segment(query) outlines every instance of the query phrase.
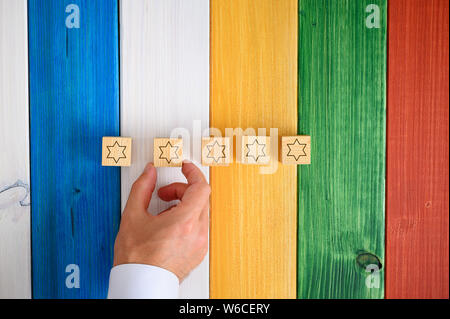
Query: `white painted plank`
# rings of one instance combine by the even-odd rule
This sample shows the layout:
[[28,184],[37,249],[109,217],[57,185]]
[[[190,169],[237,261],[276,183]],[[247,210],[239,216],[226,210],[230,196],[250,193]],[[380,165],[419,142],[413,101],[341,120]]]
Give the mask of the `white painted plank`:
[[[153,138],[171,136],[176,128],[184,128],[183,143],[184,157],[200,163],[201,132],[209,126],[209,0],[130,0],[120,2],[121,98],[121,135],[133,137],[132,164],[131,168],[122,168],[122,206],[125,205],[132,184],[141,173],[146,163],[153,160]],[[180,298],[209,298],[209,255],[205,259],[181,284]],[[170,183],[185,180],[179,168],[157,168],[158,178],[157,188]],[[172,203],[166,203],[160,200],[155,192],[150,208],[150,213],[157,213],[169,207]],[[208,178],[209,168],[202,167],[204,173]],[[194,132],[194,125],[198,125],[198,132]]]
[[27,14],[27,0],[0,0],[0,298],[31,298],[30,211],[29,194],[29,136],[28,91]]

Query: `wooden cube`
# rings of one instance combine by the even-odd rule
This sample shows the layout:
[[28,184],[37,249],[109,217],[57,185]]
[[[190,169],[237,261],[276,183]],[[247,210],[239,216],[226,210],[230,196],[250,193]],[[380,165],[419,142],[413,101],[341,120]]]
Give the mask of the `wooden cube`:
[[132,138],[128,137],[103,137],[102,142],[102,166],[130,166],[131,164]]
[[241,143],[241,153],[240,155],[242,164],[249,164],[264,165],[269,164],[270,160],[270,137],[264,136],[242,136]]
[[307,164],[311,163],[311,136],[282,136],[282,152],[281,156],[283,164],[290,164],[294,165]]
[[225,166],[229,165],[232,161],[230,149],[230,137],[202,137],[202,166]]
[[183,156],[183,144],[182,139],[178,138],[154,138],[154,163],[155,167],[178,167],[182,166]]

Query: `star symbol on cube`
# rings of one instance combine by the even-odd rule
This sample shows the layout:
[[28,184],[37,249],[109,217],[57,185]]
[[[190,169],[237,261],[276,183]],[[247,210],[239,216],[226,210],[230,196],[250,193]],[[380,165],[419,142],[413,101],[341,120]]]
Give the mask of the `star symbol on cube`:
[[287,145],[289,149],[287,156],[291,156],[295,158],[295,159],[297,162],[299,158],[303,156],[307,156],[306,152],[305,151],[307,144],[300,143],[298,139],[297,139],[292,143]]
[[175,146],[170,143],[170,141],[168,141],[165,146],[159,146],[160,151],[161,151],[159,158],[160,159],[164,159],[169,163],[171,163],[172,160],[179,159],[178,152],[179,146]]
[[246,144],[246,146],[248,150],[246,154],[246,157],[250,158],[251,156],[255,161],[257,163],[260,157],[265,157],[266,155],[264,151],[264,149],[266,146],[266,144],[264,143],[260,144],[256,138],[251,144]]
[[117,165],[118,161],[123,158],[125,159],[126,157],[125,152],[126,146],[122,146],[117,142],[119,141],[115,141],[115,143],[111,146],[107,146],[108,152],[107,158],[109,159],[113,159]]
[[212,145],[208,145],[206,146],[208,150],[207,158],[213,159],[216,163],[218,163],[220,159],[224,159],[226,158],[225,151],[226,146],[224,145],[220,145],[216,140]]

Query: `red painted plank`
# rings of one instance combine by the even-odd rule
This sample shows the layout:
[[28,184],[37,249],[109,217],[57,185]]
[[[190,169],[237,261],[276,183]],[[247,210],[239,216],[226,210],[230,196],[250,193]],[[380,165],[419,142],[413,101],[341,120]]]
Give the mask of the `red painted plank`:
[[388,102],[387,179],[387,207],[386,282],[386,298],[449,298],[449,97],[449,0],[391,0],[389,5]]

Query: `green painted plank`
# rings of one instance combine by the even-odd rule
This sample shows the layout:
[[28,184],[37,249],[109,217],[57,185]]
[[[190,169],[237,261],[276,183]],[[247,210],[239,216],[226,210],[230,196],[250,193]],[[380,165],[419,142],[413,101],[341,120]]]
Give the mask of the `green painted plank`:
[[[298,298],[384,298],[384,288],[385,168],[386,143],[385,139],[386,117],[386,30],[387,4],[385,0],[299,0],[299,134],[312,135],[312,165],[299,167],[298,198],[299,227],[298,234]],[[372,12],[366,13],[366,6],[376,4],[380,10],[380,28],[367,28],[366,19]],[[378,264],[380,270],[376,272],[366,272],[368,264]],[[376,289],[377,277],[379,285]]]

